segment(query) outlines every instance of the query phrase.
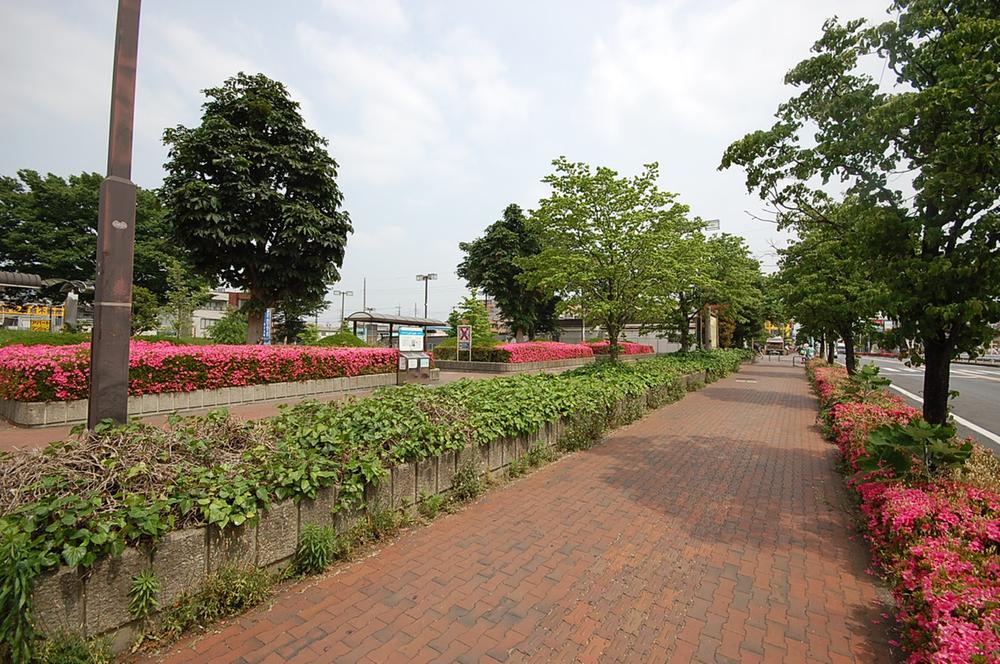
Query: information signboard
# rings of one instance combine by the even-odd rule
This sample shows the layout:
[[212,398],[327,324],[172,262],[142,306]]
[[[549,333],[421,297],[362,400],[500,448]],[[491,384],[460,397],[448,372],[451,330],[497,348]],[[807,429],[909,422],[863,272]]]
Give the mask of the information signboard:
[[417,327],[399,327],[399,351],[424,351],[424,332],[423,328]]
[[272,319],[271,308],[264,309],[263,318],[263,322],[262,343],[265,345],[271,345],[271,333]]

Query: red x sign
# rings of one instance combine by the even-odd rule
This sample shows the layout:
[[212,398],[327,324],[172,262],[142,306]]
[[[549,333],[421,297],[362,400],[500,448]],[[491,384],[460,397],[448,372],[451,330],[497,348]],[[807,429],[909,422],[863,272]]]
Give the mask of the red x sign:
[[467,341],[471,340],[471,326],[458,326],[458,339],[461,341]]

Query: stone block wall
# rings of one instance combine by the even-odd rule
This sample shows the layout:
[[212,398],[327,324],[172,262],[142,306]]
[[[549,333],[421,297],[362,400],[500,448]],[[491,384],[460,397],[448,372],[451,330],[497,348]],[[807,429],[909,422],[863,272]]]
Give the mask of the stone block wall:
[[[385,374],[372,374],[350,377],[222,388],[215,390],[200,390],[187,393],[170,393],[130,396],[128,400],[128,416],[133,416],[190,412],[196,410],[258,402],[296,398],[303,398],[372,389],[383,386],[396,385],[398,375],[393,372]],[[86,399],[66,402],[25,402],[0,400],[0,417],[18,425],[31,427],[81,423],[86,421],[88,403]]]

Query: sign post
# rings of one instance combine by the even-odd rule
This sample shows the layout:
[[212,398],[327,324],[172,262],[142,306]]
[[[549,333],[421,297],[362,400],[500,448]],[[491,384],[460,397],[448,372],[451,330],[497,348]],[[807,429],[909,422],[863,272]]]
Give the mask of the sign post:
[[462,351],[468,351],[469,355],[469,361],[472,362],[472,327],[469,325],[460,325],[457,327],[458,337],[458,354]]
[[263,315],[263,326],[262,343],[265,345],[271,345],[272,312],[271,308],[265,308]]

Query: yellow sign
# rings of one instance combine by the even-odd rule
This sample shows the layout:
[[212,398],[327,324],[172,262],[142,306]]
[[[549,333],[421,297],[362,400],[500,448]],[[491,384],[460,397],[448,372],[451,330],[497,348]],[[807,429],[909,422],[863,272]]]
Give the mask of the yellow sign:
[[52,307],[41,305],[27,305],[21,306],[4,304],[0,306],[0,314],[10,316],[18,316],[41,317],[47,318],[52,317],[62,317],[64,314],[64,306]]
[[34,332],[41,332],[50,330],[50,320],[30,320],[30,330]]

